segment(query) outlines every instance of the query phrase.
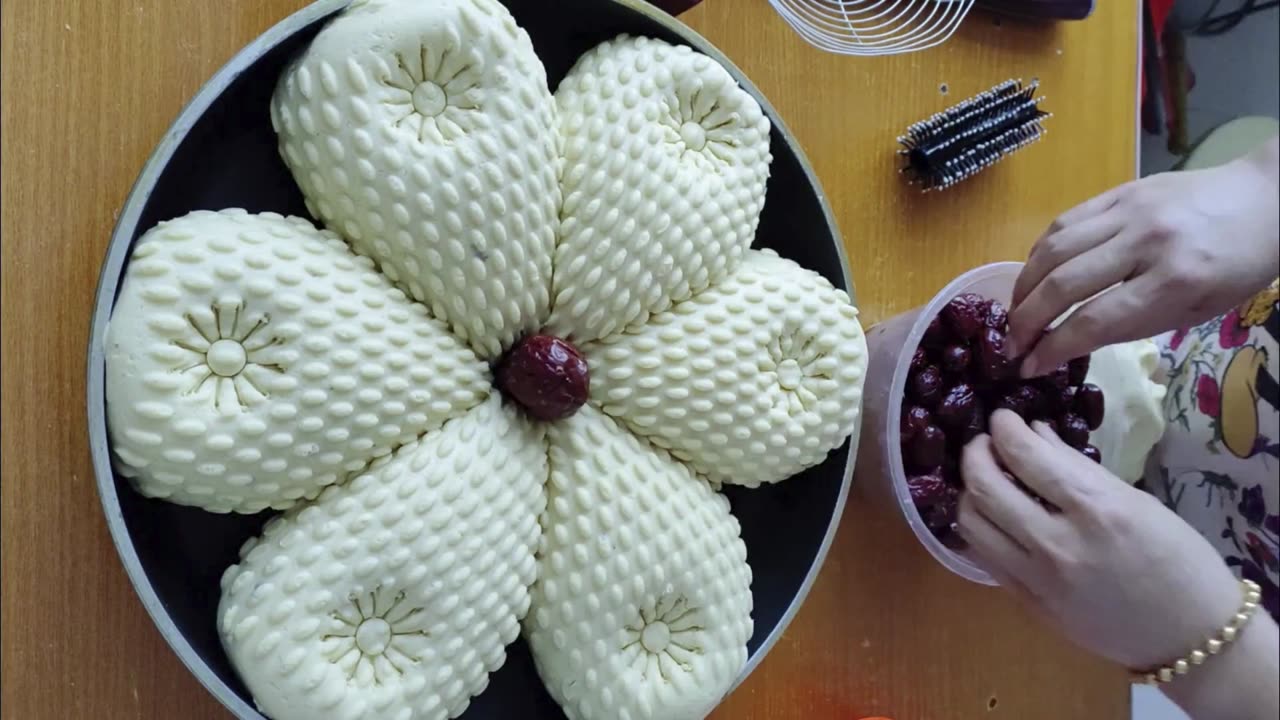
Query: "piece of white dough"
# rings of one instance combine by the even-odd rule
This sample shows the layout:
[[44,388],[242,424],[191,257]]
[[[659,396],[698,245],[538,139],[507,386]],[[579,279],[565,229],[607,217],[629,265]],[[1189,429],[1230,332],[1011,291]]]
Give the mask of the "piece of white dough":
[[524,631],[543,681],[570,720],[690,720],[703,718],[732,686],[747,660],[746,644],[753,631],[751,575],[737,520],[730,514],[729,503],[683,465],[638,438],[592,407],[586,406],[574,416],[548,427],[550,478],[539,556],[539,573]]
[[480,403],[491,392],[488,368],[419,305],[413,303],[333,234],[315,229],[307,220],[229,210],[216,213],[202,211],[160,224],[140,238],[127,267],[108,330],[105,349],[107,414],[117,471],[131,479],[143,494],[216,512],[253,512],[290,507],[383,455]]
[[856,310],[846,295],[817,274],[771,252],[751,250],[738,270],[715,286],[653,318],[635,332],[616,335],[584,347],[591,368],[592,400],[635,432],[691,464],[696,471],[716,482],[752,486],[784,480],[817,463],[859,428],[863,384],[867,362],[866,342]]
[[329,23],[285,72],[273,97],[271,112],[283,156],[315,216],[348,240],[357,251],[376,260],[385,274],[428,308],[486,359],[493,359],[520,334],[537,329],[547,316],[560,193],[556,175],[555,111],[543,68],[526,33],[497,0],[390,0],[360,4]]
[[1159,367],[1159,349],[1151,339],[1106,346],[1092,353],[1087,381],[1101,388],[1105,399],[1105,410],[1103,424],[1090,434],[1090,442],[1101,451],[1103,467],[1132,484],[1143,477],[1147,457],[1164,433],[1166,423],[1163,412],[1163,403],[1167,390],[1164,385],[1152,379]]
[[580,59],[556,91],[563,147],[561,175],[564,200],[560,244],[556,247],[551,330],[582,343],[643,323],[647,317],[722,280],[735,269],[753,240],[763,204],[770,160],[770,123],[755,100],[715,61],[684,46],[674,47],[660,40],[622,36],[594,48]]
[[505,660],[505,647],[515,639],[530,602],[528,590],[535,578],[539,514],[545,509],[546,453],[541,429],[524,421],[495,394],[479,407],[385,459],[344,486],[328,488],[318,499],[269,522],[260,539],[249,540],[241,551],[241,562],[224,573],[218,626],[223,645],[260,709],[274,720],[438,720],[459,716]]

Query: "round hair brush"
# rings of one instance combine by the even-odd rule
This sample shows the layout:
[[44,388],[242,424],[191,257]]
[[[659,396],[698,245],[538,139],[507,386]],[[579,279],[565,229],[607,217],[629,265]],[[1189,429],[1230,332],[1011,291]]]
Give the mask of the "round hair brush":
[[1040,98],[1036,96],[1037,82],[1024,87],[1020,80],[1009,80],[912,126],[897,140],[902,147],[898,152],[906,162],[899,170],[908,177],[909,182],[927,191],[945,189],[972,176],[1040,138],[1045,133],[1041,122],[1050,115],[1039,108]]

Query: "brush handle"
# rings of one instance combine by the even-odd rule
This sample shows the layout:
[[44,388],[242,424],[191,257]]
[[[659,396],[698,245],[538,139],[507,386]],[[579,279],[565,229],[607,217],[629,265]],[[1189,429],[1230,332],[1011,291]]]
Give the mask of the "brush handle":
[[1095,8],[1095,0],[978,0],[978,5],[993,11],[1026,18],[1058,20],[1082,20],[1090,16]]

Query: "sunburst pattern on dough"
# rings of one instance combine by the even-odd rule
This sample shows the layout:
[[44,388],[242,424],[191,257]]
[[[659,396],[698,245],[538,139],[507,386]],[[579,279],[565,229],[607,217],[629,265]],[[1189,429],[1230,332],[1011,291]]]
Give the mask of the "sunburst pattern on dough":
[[[423,607],[406,602],[407,593],[401,590],[388,598],[380,586],[365,594],[353,594],[349,597],[350,605],[334,611],[331,616],[337,626],[329,633],[321,637],[321,641],[329,641],[330,649],[326,656],[333,663],[348,670],[348,679],[353,681],[360,677],[371,677],[374,685],[393,675],[403,675],[408,666],[420,663],[421,659],[407,644],[407,638],[429,637],[429,633],[424,627]],[[371,669],[362,675],[361,670],[366,663]]]
[[483,123],[484,114],[480,110],[477,91],[483,56],[474,50],[446,47],[438,49],[425,43],[415,53],[395,55],[396,64],[386,82],[389,87],[401,92],[391,94],[384,102],[403,115],[393,122],[395,127],[406,127],[415,133],[419,141],[454,142]]
[[252,315],[240,301],[213,301],[206,316],[202,308],[184,315],[191,332],[170,342],[190,354],[180,360],[176,370],[191,380],[187,394],[209,396],[217,409],[229,411],[245,409],[266,399],[265,378],[260,373],[283,373],[283,367],[268,356],[268,348],[281,342],[265,330],[271,321],[267,314]]
[[625,626],[624,663],[634,670],[639,671],[649,682],[658,678],[669,683],[677,672],[691,672],[698,656],[703,652],[700,635],[703,630],[701,612],[690,604],[685,596],[672,592],[638,609],[635,617]]
[[738,116],[718,101],[712,91],[699,87],[691,92],[663,98],[664,112],[659,112],[659,122],[665,129],[664,140],[681,148],[680,158],[696,165],[700,171],[716,173],[734,161],[733,150],[742,142]]

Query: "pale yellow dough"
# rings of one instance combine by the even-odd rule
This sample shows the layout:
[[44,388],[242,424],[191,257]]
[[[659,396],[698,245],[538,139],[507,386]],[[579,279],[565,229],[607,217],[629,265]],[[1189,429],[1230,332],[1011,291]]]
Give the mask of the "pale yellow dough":
[[1158,347],[1149,339],[1105,347],[1093,353],[1087,381],[1100,387],[1105,395],[1105,412],[1103,424],[1091,434],[1091,443],[1101,451],[1104,466],[1127,482],[1134,483],[1142,478],[1147,457],[1163,435],[1166,425],[1163,412],[1163,402],[1166,392],[1165,386],[1154,379],[1159,363]]
[[[752,631],[752,576],[739,526],[719,486],[781,482],[817,464],[859,431],[867,352],[857,310],[847,295],[821,276],[769,251],[751,250],[768,186],[772,129],[759,103],[713,58],[659,40],[621,35],[585,53],[552,96],[530,39],[499,0],[357,0],[322,29],[283,72],[269,107],[281,154],[323,231],[304,220],[242,211],[200,212],[161,224],[138,240],[114,309],[106,348],[108,419],[117,469],[147,495],[219,512],[287,511],[247,544],[223,580],[217,627],[228,657],[261,710],[274,720],[442,720],[459,716],[488,682],[522,627],[545,686],[571,720],[697,720],[709,713],[743,674]],[[490,365],[525,334],[556,334],[577,344],[592,369],[588,404],[566,420],[537,425],[492,387]]]

